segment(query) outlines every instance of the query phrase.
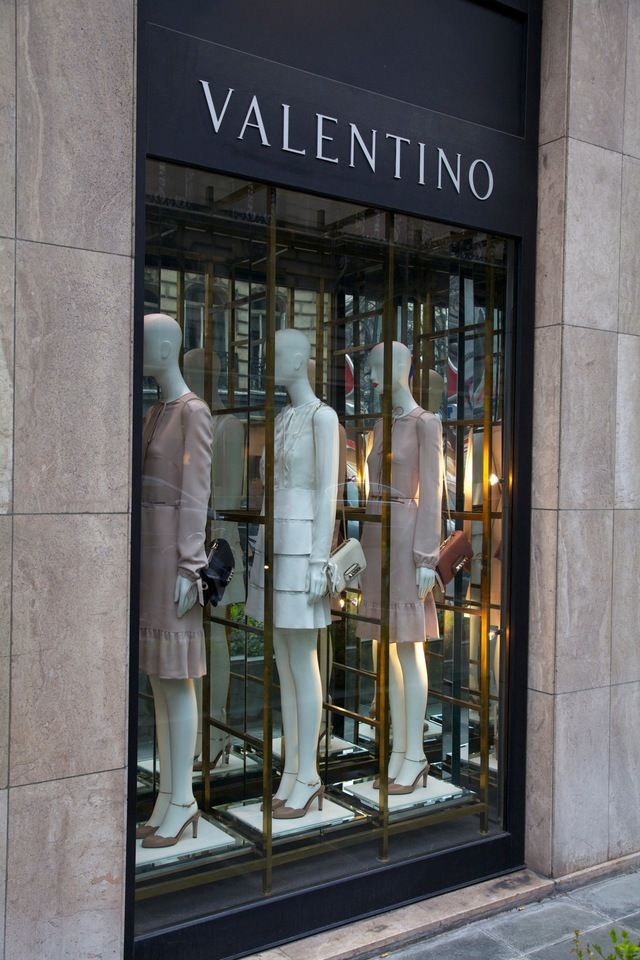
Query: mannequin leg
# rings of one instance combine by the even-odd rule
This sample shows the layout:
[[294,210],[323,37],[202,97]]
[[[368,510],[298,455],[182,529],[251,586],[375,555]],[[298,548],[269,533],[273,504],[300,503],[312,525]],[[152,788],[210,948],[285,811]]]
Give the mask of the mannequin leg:
[[317,630],[285,630],[289,664],[295,688],[298,753],[297,775],[296,782],[287,800],[287,806],[291,808],[303,808],[320,784],[320,779],[317,767],[317,748],[322,706],[322,689],[317,652]]
[[166,698],[161,682],[157,677],[149,677],[153,693],[154,708],[160,773],[159,791],[151,815],[147,821],[148,825],[157,827],[162,821],[168,808],[171,797],[171,786],[172,778],[169,727]]
[[398,643],[390,643],[389,648],[389,706],[391,718],[392,734],[392,750],[389,760],[388,773],[389,779],[395,779],[402,765],[407,748],[407,731],[405,693],[403,673],[398,653]]
[[280,684],[282,725],[285,745],[284,770],[280,783],[274,797],[281,800],[286,800],[293,789],[298,772],[298,738],[296,692],[295,684],[289,660],[288,631],[274,629],[274,650]]
[[[325,627],[319,630],[318,651],[318,655],[322,688],[322,694],[324,702],[331,703],[329,690],[333,664],[333,647],[330,629]],[[329,738],[331,735],[331,716],[326,717],[323,715],[321,722],[321,733],[320,735],[322,739],[328,728]],[[322,750],[325,742],[321,739]]]
[[396,785],[409,785],[413,783],[417,775],[425,764],[424,743],[424,723],[428,694],[428,677],[423,643],[408,643],[406,644],[396,644],[398,656],[402,672],[405,699],[406,751],[404,762],[396,778]]
[[[226,712],[230,680],[230,660],[226,625],[210,622],[208,626],[210,641],[211,668],[210,677],[210,717],[226,723]],[[210,727],[210,764],[218,766],[225,762],[226,757],[222,756],[229,744],[229,736],[215,727]],[[198,728],[194,755],[196,759],[202,757],[203,691],[203,678],[195,678],[194,683],[197,705]]]
[[[212,719],[226,722],[228,700],[230,680],[230,659],[226,625],[213,622],[210,625],[211,651],[210,699],[210,711]],[[212,762],[219,758],[219,764],[224,760],[221,756],[229,742],[229,736],[221,730],[211,727],[211,736],[210,757]]]
[[[372,669],[374,674],[377,674],[378,643],[377,638],[371,640],[372,664]],[[374,680],[374,689],[371,704],[369,710],[369,716],[373,718],[376,714],[377,683]]]
[[166,699],[171,760],[171,793],[170,804],[163,820],[157,832],[161,836],[167,837],[175,835],[187,819],[193,814],[196,804],[192,789],[192,779],[193,757],[197,732],[197,706],[193,680],[189,679],[163,679],[157,678],[156,682],[161,688]]

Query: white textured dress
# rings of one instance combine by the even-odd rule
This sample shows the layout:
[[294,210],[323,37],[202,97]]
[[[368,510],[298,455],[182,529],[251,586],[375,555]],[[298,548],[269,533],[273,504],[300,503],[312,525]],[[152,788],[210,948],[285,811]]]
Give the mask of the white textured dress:
[[[296,407],[288,405],[276,417],[274,427],[274,529],[273,556],[273,625],[278,628],[317,629],[331,624],[330,598],[326,596],[315,603],[309,603],[306,582],[310,560],[326,562],[330,554],[335,518],[336,489],[318,491],[316,477],[317,444],[314,440],[314,416],[324,403],[316,399]],[[262,622],[264,618],[264,527],[260,526],[249,579],[245,612],[247,616]],[[328,496],[334,503],[328,523],[325,512],[318,509]],[[335,421],[335,449],[338,444],[338,420],[334,411],[327,407]],[[260,470],[264,464],[264,451]]]

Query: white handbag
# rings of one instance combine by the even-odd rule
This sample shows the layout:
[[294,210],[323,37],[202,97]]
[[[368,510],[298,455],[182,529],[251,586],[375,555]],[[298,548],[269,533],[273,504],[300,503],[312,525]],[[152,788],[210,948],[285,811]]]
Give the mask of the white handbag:
[[358,576],[366,567],[366,559],[359,540],[349,537],[332,552],[326,566],[326,573],[329,593],[334,597],[349,589],[358,589]]

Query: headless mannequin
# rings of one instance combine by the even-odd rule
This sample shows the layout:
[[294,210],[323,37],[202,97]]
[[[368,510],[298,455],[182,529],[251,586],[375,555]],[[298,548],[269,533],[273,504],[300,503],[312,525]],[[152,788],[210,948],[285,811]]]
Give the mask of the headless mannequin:
[[[237,417],[228,414],[217,431],[214,424],[214,447],[212,459],[212,504],[215,509],[237,509],[241,508],[245,465],[245,438],[243,424]],[[227,626],[211,620],[208,625],[211,663],[210,680],[210,714],[213,719],[226,723],[230,678],[230,658]],[[226,409],[218,393],[220,362],[216,354],[212,353],[211,374],[211,398],[205,397],[205,364],[204,349],[199,348],[186,352],[184,358],[184,376],[191,390],[208,403],[212,412]],[[215,727],[210,727],[210,759],[212,767],[222,764],[228,759],[229,736]],[[244,598],[244,579],[239,564],[238,550],[234,550],[236,565],[234,578],[225,595],[225,599],[241,585],[241,594],[231,602],[241,602]],[[194,681],[198,707],[198,717],[202,717],[202,682],[199,678]],[[217,608],[218,615],[228,619],[230,612],[227,604]],[[196,756],[200,754],[202,730],[199,726],[196,744]],[[237,528],[235,528],[236,537],[231,540],[232,544],[237,543]],[[214,486],[218,496],[213,496]],[[218,535],[226,536],[226,531]]]
[[[423,643],[396,643],[391,636],[389,648],[389,701],[393,741],[387,776],[399,786],[410,786],[426,761],[424,750],[424,723],[428,694],[428,677]],[[394,416],[403,416],[419,406],[414,399],[409,386],[409,377],[412,361],[410,352],[404,344],[394,341],[392,360],[392,408]],[[378,344],[371,350],[369,363],[371,383],[377,393],[382,394],[384,378],[384,344]],[[423,600],[435,585],[435,572],[425,567],[417,567],[415,580],[418,597]]]
[[[294,629],[274,628],[274,649],[280,682],[283,731],[286,751],[283,775],[274,797],[274,817],[289,809],[302,810],[321,786],[317,765],[317,754],[322,705],[322,687],[318,656],[318,631],[314,629]],[[320,407],[313,420],[316,450],[326,451],[326,455],[315,457],[315,483],[317,502],[316,522],[332,530],[335,516],[335,494],[338,465],[336,414],[329,407]],[[309,340],[299,331],[290,329],[277,332],[275,340],[275,382],[285,387],[294,408],[313,402],[315,395],[308,378]],[[310,561],[306,582],[309,605],[318,602],[327,592],[326,576],[324,570],[325,559]]]
[[[147,822],[148,826],[157,827],[156,835],[173,838],[198,809],[192,790],[192,768],[197,725],[197,708],[193,679],[166,679],[150,675],[150,683],[153,691],[160,770],[159,792],[152,813]],[[180,326],[171,317],[161,314],[153,314],[144,317],[144,375],[154,377],[160,389],[163,401],[171,402],[190,392],[181,374],[178,361],[182,340]],[[179,574],[176,578],[174,597],[178,617],[182,617],[197,602],[197,592],[193,581]]]

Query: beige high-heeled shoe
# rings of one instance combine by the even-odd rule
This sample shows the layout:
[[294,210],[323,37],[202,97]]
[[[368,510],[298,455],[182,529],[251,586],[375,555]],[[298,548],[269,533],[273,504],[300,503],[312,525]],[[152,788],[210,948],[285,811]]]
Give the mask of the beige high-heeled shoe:
[[[142,843],[142,848],[161,848],[173,846],[178,843],[187,827],[191,826],[193,839],[197,838],[198,828],[198,821],[200,816],[200,812],[196,806],[194,813],[189,817],[174,836],[166,837],[155,833],[145,838]],[[188,804],[178,804],[171,801],[170,805],[189,809],[193,807],[196,802],[195,800]]]
[[[413,783],[407,785],[399,784],[395,781],[389,785],[388,790],[389,795],[398,795],[411,794],[416,788],[421,777],[423,789],[427,784],[428,772],[430,768],[429,761],[424,760],[424,764],[418,773]],[[411,762],[420,763],[423,760],[411,760],[411,758],[405,758]]]
[[[378,775],[374,780],[372,785],[375,790],[380,790],[380,776]],[[387,783],[392,785],[395,781],[395,778],[387,778]],[[392,749],[390,757],[395,753],[404,755],[404,751],[393,751]]]
[[[229,756],[231,748],[231,744],[228,744],[218,752],[209,762],[209,769],[212,770],[218,768],[219,763],[221,768],[222,767],[229,764]],[[203,772],[203,760],[196,760],[193,765],[193,772]],[[219,762],[222,758],[222,763]]]
[[[157,831],[158,827],[145,823],[136,826],[136,831],[135,836],[136,840],[145,838],[152,835]],[[171,796],[170,792],[166,791],[158,791],[158,796],[160,795]]]
[[[287,800],[276,797],[272,797],[271,802],[271,812],[285,806]],[[283,770],[282,775],[283,779],[285,775],[295,775],[295,771],[289,771]],[[262,812],[264,808],[264,803],[260,803],[260,811]]]
[[317,798],[318,802],[318,808],[321,812],[323,808],[324,790],[324,786],[321,782],[317,784],[313,783],[306,784],[297,779],[296,782],[309,787],[317,786],[317,788],[307,801],[304,807],[300,808],[295,808],[284,805],[271,811],[274,819],[294,819],[304,817],[308,812],[312,802]]

